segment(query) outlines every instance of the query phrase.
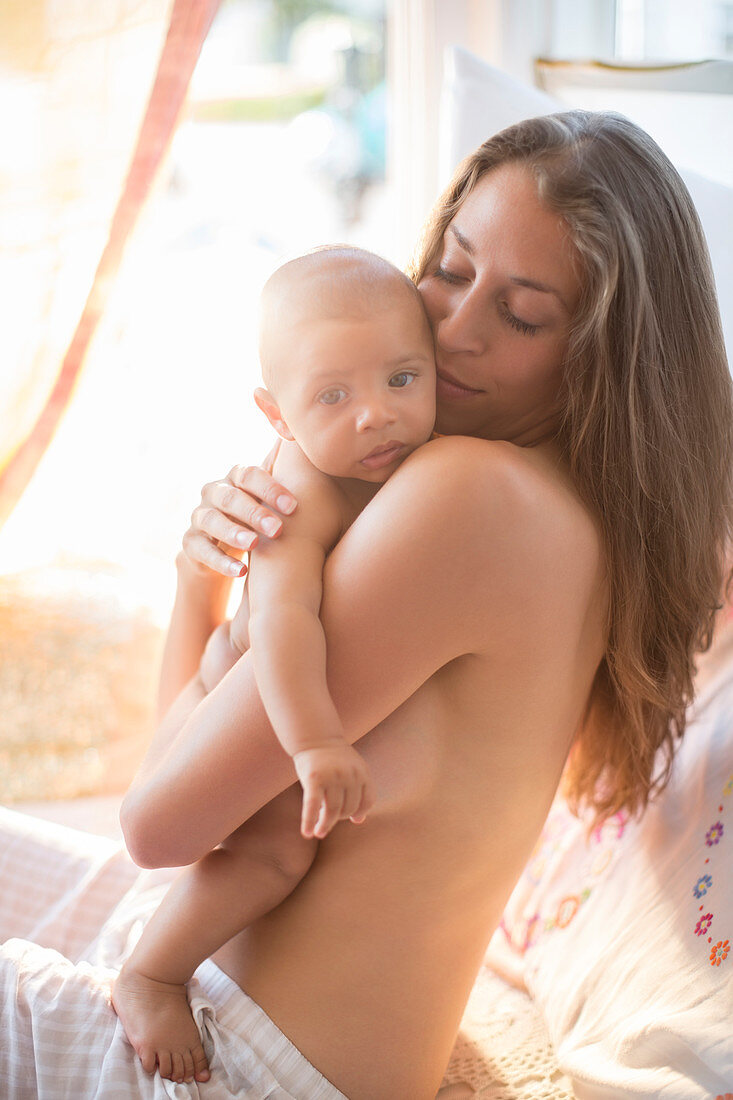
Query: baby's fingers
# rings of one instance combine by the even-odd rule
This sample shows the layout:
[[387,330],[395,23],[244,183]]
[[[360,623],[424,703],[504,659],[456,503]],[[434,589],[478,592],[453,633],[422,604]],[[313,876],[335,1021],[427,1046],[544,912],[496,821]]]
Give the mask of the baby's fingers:
[[315,829],[318,824],[324,799],[325,791],[319,786],[312,787],[309,785],[304,787],[301,821],[301,833],[303,837],[309,839],[316,835]]
[[337,822],[344,817],[343,811],[344,791],[341,786],[330,786],[325,790],[319,817],[313,834],[319,839],[325,838]]
[[364,800],[364,792],[365,778],[360,774],[355,774],[352,781],[344,788],[344,793],[343,802],[340,815],[342,820],[353,819],[354,815],[358,813]]
[[351,821],[356,824],[360,824],[364,822],[369,811],[374,804],[375,798],[374,789],[370,780],[366,779],[361,790],[361,797],[358,805],[352,814],[349,815]]

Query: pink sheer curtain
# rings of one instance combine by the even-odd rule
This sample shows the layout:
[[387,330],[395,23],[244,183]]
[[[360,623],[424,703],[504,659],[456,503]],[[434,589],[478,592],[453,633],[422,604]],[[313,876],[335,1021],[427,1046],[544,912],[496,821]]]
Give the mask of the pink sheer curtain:
[[0,293],[6,305],[6,318],[0,330],[0,527],[27,486],[70,401],[129,238],[148,195],[179,118],[192,72],[221,0],[124,0],[102,5],[93,0],[67,5],[45,0],[13,0],[0,8]]

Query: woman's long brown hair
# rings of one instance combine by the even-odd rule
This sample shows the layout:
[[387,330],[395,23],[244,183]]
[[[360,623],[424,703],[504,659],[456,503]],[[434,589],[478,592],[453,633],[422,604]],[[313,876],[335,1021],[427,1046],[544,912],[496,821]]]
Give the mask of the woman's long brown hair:
[[583,265],[583,295],[574,320],[564,372],[560,440],[579,493],[600,521],[604,533],[610,597],[607,649],[595,679],[586,717],[566,768],[565,789],[572,807],[589,804],[597,821],[622,810],[637,814],[668,781],[676,744],[684,732],[688,705],[693,697],[694,655],[710,645],[714,618],[723,596],[726,560],[733,521],[733,400],[714,283],[706,242],[692,200],[678,173],[651,137],[620,115],[574,111],[525,121],[495,135],[464,161],[432,214],[409,274],[418,283],[439,254],[444,231],[479,178],[503,163],[523,163],[536,180],[540,200],[565,219]]

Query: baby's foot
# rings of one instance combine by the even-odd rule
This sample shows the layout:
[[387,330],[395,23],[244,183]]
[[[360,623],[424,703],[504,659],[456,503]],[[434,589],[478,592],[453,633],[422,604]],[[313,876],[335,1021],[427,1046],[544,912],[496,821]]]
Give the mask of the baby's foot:
[[122,1023],[128,1039],[138,1055],[146,1072],[153,1074],[157,1066],[160,1076],[177,1082],[208,1081],[210,1077],[207,1061],[196,1025],[190,1012],[185,985],[168,984],[149,978],[127,964],[123,968],[114,985],[112,992],[112,1004]]

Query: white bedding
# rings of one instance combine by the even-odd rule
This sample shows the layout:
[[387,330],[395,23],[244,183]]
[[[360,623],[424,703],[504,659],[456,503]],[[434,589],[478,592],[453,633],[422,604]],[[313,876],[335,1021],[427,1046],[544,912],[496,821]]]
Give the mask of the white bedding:
[[[197,1006],[206,1023],[213,1078],[207,1086],[179,1085],[143,1073],[108,1002],[110,980],[163,894],[173,872],[139,872],[119,843],[0,808],[0,947],[0,1057],[3,1080],[0,1095],[9,1100],[92,1100],[116,1100],[176,1098],[287,1097],[265,1076],[259,1091],[244,1093],[243,1079],[253,1077],[252,1060],[247,1052],[244,995],[211,964],[199,971]],[[478,978],[444,1085],[469,1084],[476,1100],[568,1100],[573,1094],[559,1075],[544,1024],[528,997],[485,969]],[[301,1095],[295,1091],[296,1100],[317,1100],[311,1085]]]

